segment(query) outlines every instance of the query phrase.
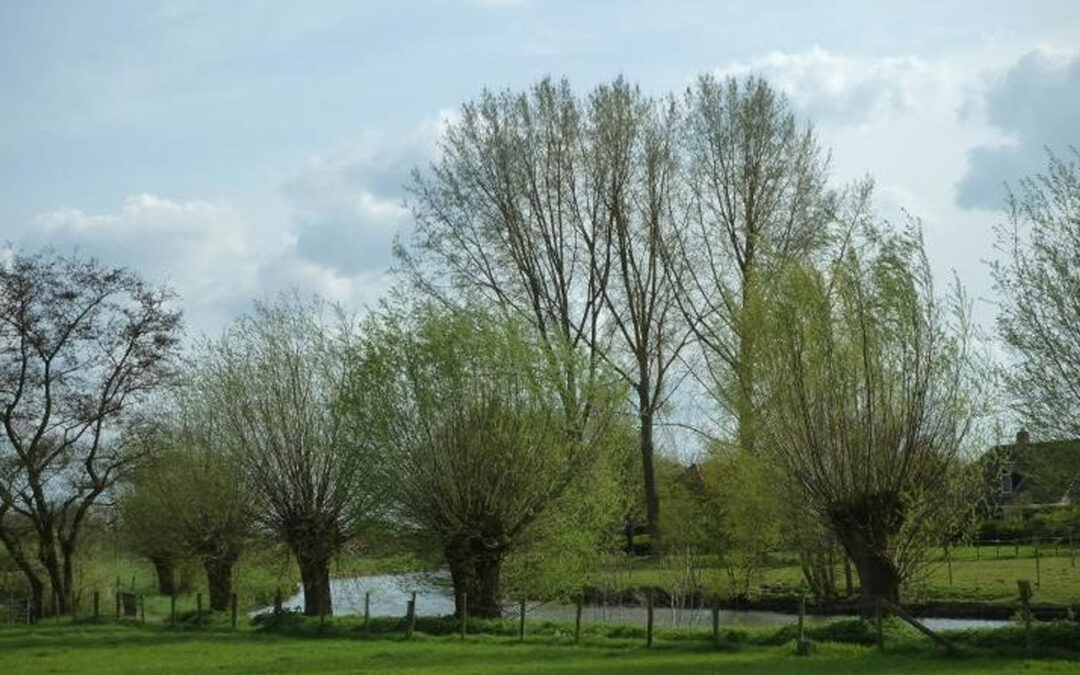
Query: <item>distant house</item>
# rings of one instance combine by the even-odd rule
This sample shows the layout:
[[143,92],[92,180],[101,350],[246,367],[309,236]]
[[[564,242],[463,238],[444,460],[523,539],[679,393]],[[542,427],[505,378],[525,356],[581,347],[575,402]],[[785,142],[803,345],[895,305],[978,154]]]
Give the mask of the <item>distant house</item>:
[[1006,511],[1065,506],[1080,501],[1080,439],[1057,441],[1032,442],[1027,430],[1020,430],[1014,443],[993,447],[983,459],[990,471],[991,491],[995,504]]

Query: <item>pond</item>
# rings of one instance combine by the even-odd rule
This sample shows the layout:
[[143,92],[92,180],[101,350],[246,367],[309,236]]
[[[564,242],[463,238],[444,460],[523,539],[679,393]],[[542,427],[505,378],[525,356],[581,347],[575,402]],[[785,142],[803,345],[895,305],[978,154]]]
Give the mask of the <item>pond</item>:
[[[331,579],[331,591],[334,613],[338,615],[363,615],[365,593],[370,593],[370,611],[372,617],[405,616],[407,602],[416,592],[418,616],[442,616],[454,613],[454,600],[448,571],[437,571]],[[582,620],[585,624],[596,623],[645,625],[646,609],[636,606],[588,606],[583,609]],[[721,625],[762,626],[781,626],[797,621],[794,614],[755,610],[720,610]],[[656,608],[653,623],[659,627],[711,626],[711,612],[707,609]],[[575,606],[555,603],[529,602],[526,606],[527,617],[537,620],[574,621]],[[979,619],[924,618],[920,620],[933,631],[974,628],[991,628],[1009,625],[1007,621]],[[299,611],[303,610],[303,593],[302,589],[282,603],[285,609]],[[806,618],[809,623],[822,623],[848,617],[811,615]],[[506,606],[505,615],[511,618],[518,615],[518,605],[513,603]]]

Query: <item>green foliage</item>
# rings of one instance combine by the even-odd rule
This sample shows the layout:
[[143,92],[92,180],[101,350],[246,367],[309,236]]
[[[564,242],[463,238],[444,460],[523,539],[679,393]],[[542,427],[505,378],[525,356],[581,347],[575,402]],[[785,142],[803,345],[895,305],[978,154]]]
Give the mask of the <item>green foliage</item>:
[[1080,435],[1080,393],[1074,384],[1080,376],[1080,343],[1076,340],[1080,316],[1080,249],[1076,226],[1080,213],[1080,150],[1073,147],[1062,157],[1050,154],[1045,172],[1022,180],[1006,201],[1007,224],[997,230],[997,246],[1001,256],[991,268],[1001,300],[997,329],[1013,356],[1005,378],[1015,409],[1031,431],[1048,439],[1072,439]]
[[345,402],[356,436],[383,452],[393,485],[394,523],[415,536],[415,546],[445,554],[455,573],[464,559],[477,566],[489,557],[497,568],[513,553],[508,570],[514,578],[552,592],[566,586],[604,543],[602,533],[609,528],[628,434],[615,414],[625,393],[613,379],[587,367],[582,354],[569,346],[542,340],[523,322],[474,310],[451,311],[420,305],[407,313],[391,310],[369,320],[349,365]]
[[721,538],[726,544],[725,549],[719,552],[728,576],[730,596],[747,597],[767,562],[769,555],[780,546],[783,490],[783,476],[765,455],[733,450],[729,453],[717,455],[714,461],[707,464],[706,484],[710,486],[714,502],[723,500],[724,510],[721,526]]
[[770,451],[793,489],[788,498],[797,499],[828,526],[858,565],[863,590],[895,595],[898,582],[913,575],[921,564],[920,547],[954,532],[971,509],[966,489],[975,476],[961,461],[963,444],[979,410],[979,369],[971,349],[971,332],[966,301],[960,288],[943,300],[936,295],[918,224],[898,231],[863,221],[852,233],[851,240],[824,271],[796,261],[789,264],[764,306],[760,369],[763,386],[758,408]]
[[1045,540],[1056,539],[1068,540],[1071,536],[1080,540],[1080,505],[1076,504],[1061,508],[1053,508],[1017,516],[984,520],[978,524],[978,537],[983,540],[1023,541],[1029,543],[1037,539]]

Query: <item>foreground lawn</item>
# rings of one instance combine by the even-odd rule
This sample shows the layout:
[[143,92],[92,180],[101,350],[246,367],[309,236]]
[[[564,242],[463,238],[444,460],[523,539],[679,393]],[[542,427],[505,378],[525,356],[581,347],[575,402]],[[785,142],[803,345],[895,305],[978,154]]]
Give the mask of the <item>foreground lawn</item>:
[[335,638],[290,637],[246,631],[230,632],[190,632],[122,626],[51,626],[29,628],[0,629],[0,673],[11,675],[26,673],[340,673],[363,672],[398,673],[633,673],[847,674],[868,673],[970,674],[997,673],[1065,673],[1080,670],[1078,662],[1043,660],[1034,661],[986,656],[947,657],[929,647],[881,653],[873,648],[848,645],[821,644],[817,654],[807,659],[794,656],[790,647],[741,647],[732,651],[715,651],[705,646],[660,642],[649,650],[636,641],[599,640],[576,646],[550,638],[537,638],[520,645],[511,638],[489,636],[471,637],[464,643],[453,637],[416,636],[410,642],[397,638]]

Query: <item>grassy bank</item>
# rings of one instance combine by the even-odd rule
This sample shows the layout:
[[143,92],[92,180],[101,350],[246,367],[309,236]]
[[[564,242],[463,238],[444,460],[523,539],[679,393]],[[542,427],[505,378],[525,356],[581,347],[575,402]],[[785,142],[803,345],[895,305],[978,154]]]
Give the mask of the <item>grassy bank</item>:
[[218,630],[170,631],[154,627],[44,624],[32,629],[0,629],[0,672],[11,675],[54,672],[105,673],[219,672],[268,673],[320,672],[449,673],[565,672],[570,673],[698,673],[702,672],[783,675],[787,673],[898,673],[943,674],[1076,672],[1079,663],[1060,657],[1032,661],[972,646],[965,655],[949,657],[924,644],[903,639],[883,653],[866,645],[821,642],[814,657],[794,657],[790,642],[769,646],[752,637],[728,643],[720,651],[704,640],[661,632],[653,648],[646,649],[636,635],[590,634],[575,646],[565,634],[554,634],[535,626],[523,644],[504,634],[471,636],[464,642],[454,636],[417,633],[411,641],[389,633],[366,638],[348,623],[326,629],[323,639],[300,636],[293,631]]

